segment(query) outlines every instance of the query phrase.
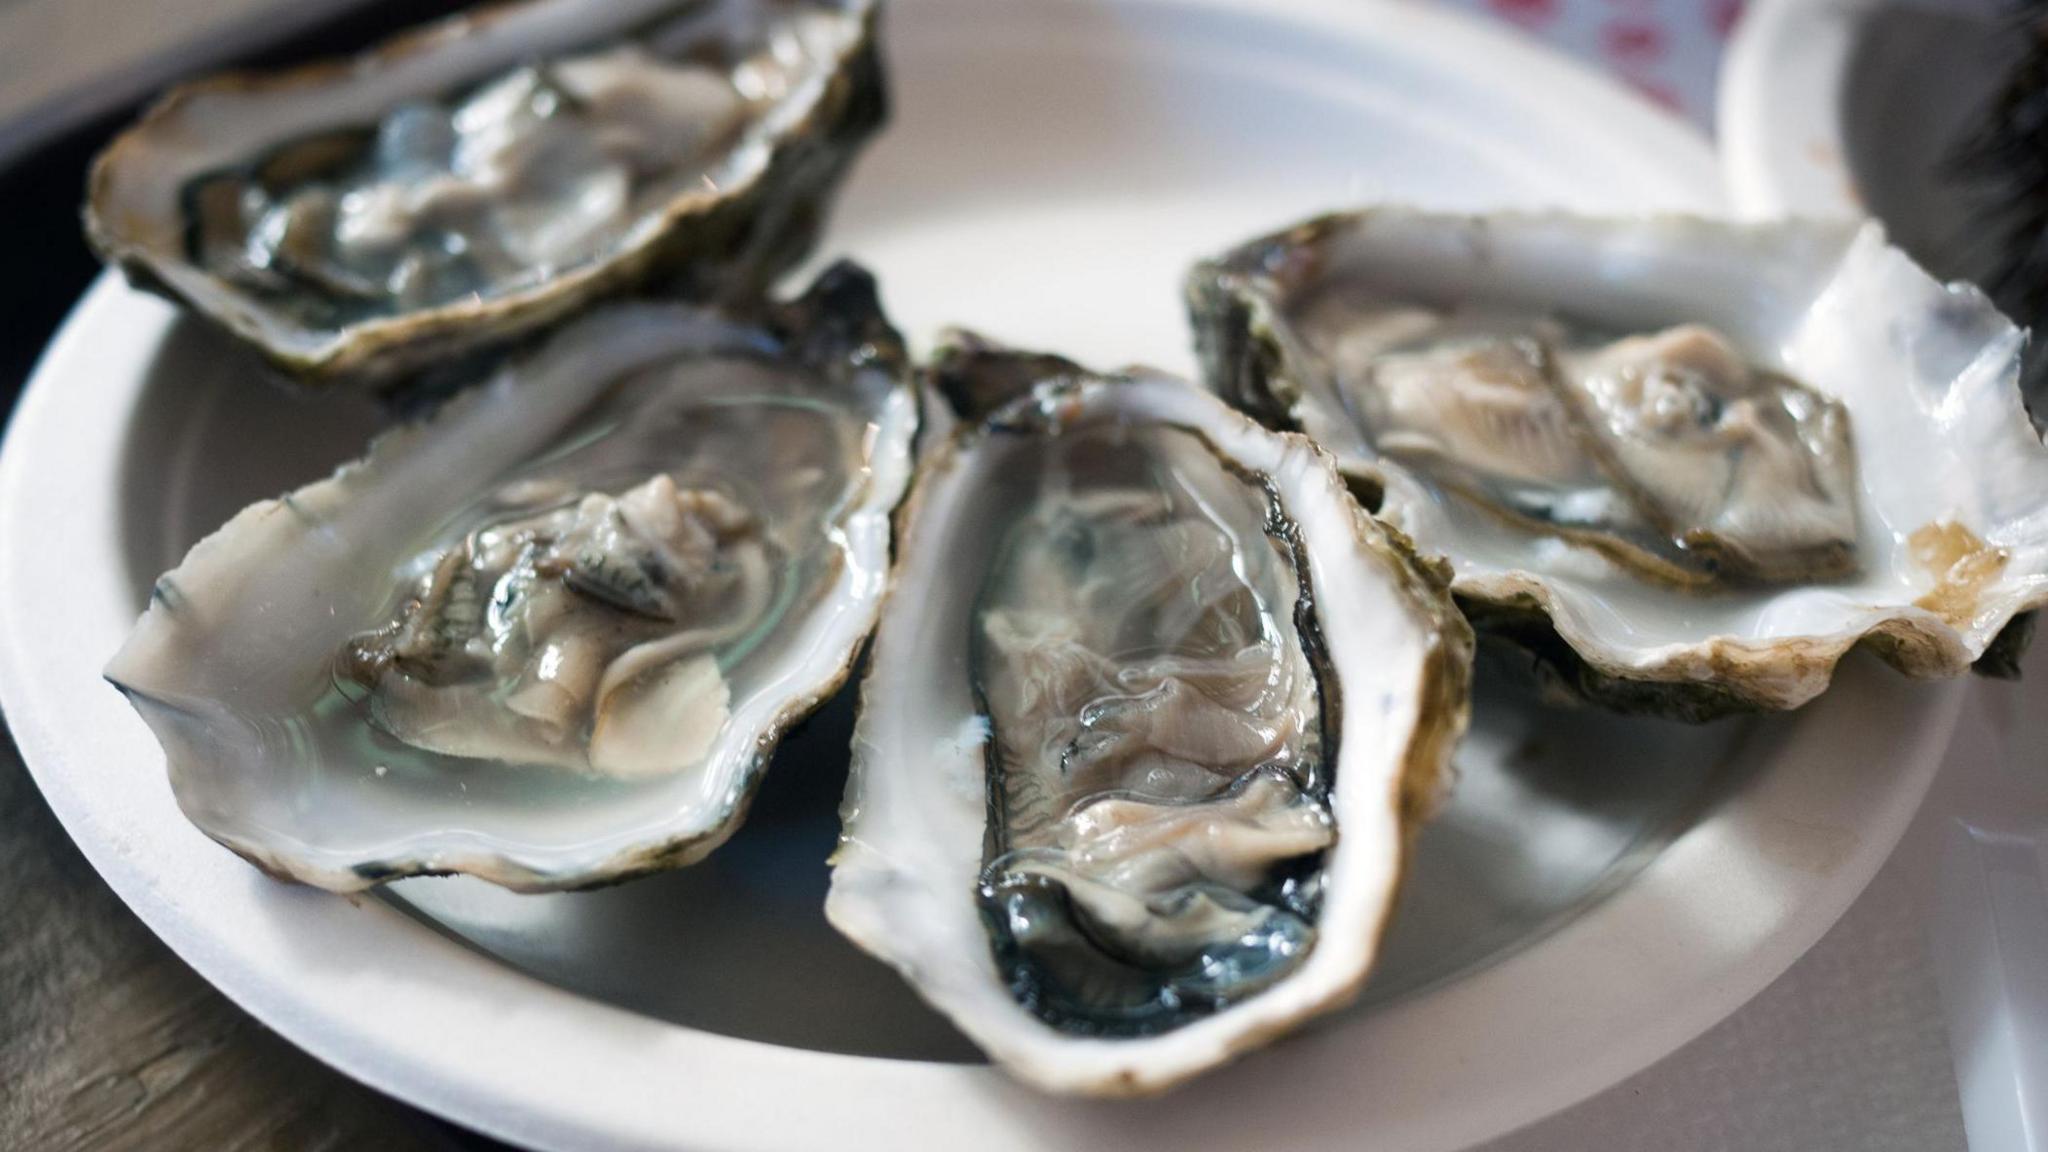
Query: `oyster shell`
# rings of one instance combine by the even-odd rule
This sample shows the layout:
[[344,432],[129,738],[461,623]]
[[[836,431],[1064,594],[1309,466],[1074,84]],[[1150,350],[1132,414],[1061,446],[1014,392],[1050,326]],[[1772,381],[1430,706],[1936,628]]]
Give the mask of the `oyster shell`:
[[1844,653],[1863,643],[1912,676],[1959,675],[2015,620],[2048,598],[2048,455],[2024,414],[2014,375],[2023,338],[1975,289],[1939,285],[1871,226],[1792,222],[1745,225],[1684,218],[1606,220],[1557,214],[1452,215],[1391,209],[1328,217],[1247,244],[1193,271],[1188,293],[1211,386],[1271,423],[1307,431],[1423,552],[1450,560],[1456,594],[1477,627],[1526,648],[1554,687],[1627,709],[1703,718],[1733,710],[1795,708],[1823,690]]
[[752,299],[808,252],[821,228],[826,204],[853,157],[887,115],[875,40],[878,0],[526,0],[416,31],[352,61],[264,75],[226,75],[179,88],[110,146],[95,165],[85,218],[94,247],[138,284],[163,292],[247,341],[284,371],[307,380],[375,383],[554,324],[596,300],[663,276],[672,294],[707,301]]
[[465,872],[525,891],[579,887],[695,861],[735,830],[777,738],[842,682],[879,609],[891,548],[890,517],[908,482],[917,411],[903,345],[882,316],[868,275],[844,265],[758,324],[672,303],[614,304],[576,321],[428,419],[379,438],[365,459],[295,493],[245,509],[158,582],[148,610],[107,671],[165,745],[176,798],[195,825],[271,873],[338,891],[419,873]]
[[1269,433],[1192,386],[1144,371],[1100,377],[1056,358],[1012,354],[964,337],[933,372],[966,421],[924,466],[903,520],[904,546],[867,675],[826,914],[844,934],[894,966],[1006,1069],[1047,1091],[1124,1095],[1160,1091],[1349,999],[1367,973],[1392,904],[1410,834],[1435,802],[1466,715],[1471,636],[1442,590],[1350,499],[1329,460],[1301,437]]

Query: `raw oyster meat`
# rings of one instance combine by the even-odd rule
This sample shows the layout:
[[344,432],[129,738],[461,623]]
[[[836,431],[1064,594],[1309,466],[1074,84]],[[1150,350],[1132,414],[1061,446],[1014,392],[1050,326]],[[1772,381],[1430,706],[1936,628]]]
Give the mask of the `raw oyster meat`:
[[363,461],[287,497],[248,508],[160,580],[147,613],[107,670],[165,744],[178,801],[201,828],[272,873],[342,891],[413,873],[468,872],[521,890],[578,887],[699,859],[735,830],[776,739],[841,683],[879,608],[891,547],[890,515],[907,485],[917,417],[905,354],[864,272],[843,265],[757,323],[674,303],[614,304],[579,320],[422,423],[385,435]]
[[1335,290],[1302,310],[1303,340],[1328,349],[1341,398],[1381,455],[1503,517],[1594,550],[1650,579],[1685,586],[1829,579],[1854,573],[1855,463],[1845,410],[1831,399],[1783,375],[1757,369],[1720,333],[1696,323],[1611,340],[1590,336],[1542,313],[1358,302]]
[[1795,708],[1824,689],[1839,658],[1861,643],[1914,676],[1958,675],[1984,654],[2008,625],[2048,597],[2048,452],[2028,425],[2012,375],[2023,337],[1972,288],[1941,286],[1886,241],[1879,227],[1798,222],[1746,225],[1685,218],[1607,220],[1556,214],[1457,215],[1386,209],[1323,218],[1247,244],[1194,270],[1188,293],[1211,386],[1273,425],[1302,429],[1333,454],[1384,519],[1455,569],[1454,591],[1476,626],[1524,647],[1553,688],[1620,707],[1702,719],[1734,710]]
[[557,322],[594,300],[661,276],[671,294],[703,300],[750,300],[809,250],[843,170],[886,115],[874,38],[875,0],[531,0],[421,30],[353,61],[263,76],[225,76],[180,88],[108,149],[93,171],[88,232],[105,258],[245,338],[294,376],[374,382]]
[[1116,1095],[1159,1091],[1350,997],[1366,974],[1394,897],[1409,834],[1434,803],[1466,715],[1471,635],[1440,588],[1351,500],[1331,462],[1301,437],[1269,433],[1186,383],[1140,370],[1110,377],[959,336],[933,372],[964,422],[925,465],[905,516],[903,549],[866,682],[827,915],[856,942],[897,968],[1008,1070],[1047,1090]]

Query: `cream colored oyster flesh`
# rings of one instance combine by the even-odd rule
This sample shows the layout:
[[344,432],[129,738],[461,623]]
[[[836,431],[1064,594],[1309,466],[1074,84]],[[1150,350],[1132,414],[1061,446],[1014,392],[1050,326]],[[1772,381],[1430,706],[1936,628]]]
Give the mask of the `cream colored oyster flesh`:
[[1845,410],[1826,396],[1783,375],[1756,369],[1724,335],[1697,323],[1611,339],[1587,333],[1542,312],[1358,302],[1339,284],[1304,305],[1298,321],[1303,341],[1327,350],[1338,397],[1383,454],[1493,512],[1600,552],[1650,579],[1691,587],[1827,579],[1854,572],[1855,462]]

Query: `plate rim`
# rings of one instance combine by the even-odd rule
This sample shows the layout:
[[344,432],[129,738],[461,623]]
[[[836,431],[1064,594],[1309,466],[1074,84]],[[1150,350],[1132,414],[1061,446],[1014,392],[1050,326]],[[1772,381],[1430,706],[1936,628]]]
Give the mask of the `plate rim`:
[[[694,1031],[558,990],[466,948],[381,901],[341,898],[273,884],[184,826],[151,829],[150,818],[176,813],[159,770],[150,788],[96,789],[94,750],[117,743],[118,732],[59,731],[66,692],[36,675],[27,660],[62,633],[48,613],[7,612],[28,587],[16,549],[0,549],[0,699],[31,777],[90,862],[149,928],[234,1002],[318,1058],[364,1083],[500,1139],[549,1147],[800,1149],[826,1131],[851,1148],[977,1132],[996,1141],[1018,1133],[987,1128],[993,1118],[1032,1118],[1028,1138],[1057,1143],[1112,1134],[1188,1143],[1170,1113],[1149,1105],[1108,1107],[1042,1098],[986,1068],[821,1053]],[[1756,826],[1707,821],[1683,834],[1632,883],[1530,948],[1452,984],[1401,999],[1343,1027],[1324,1026],[1292,1041],[1284,1058],[1257,1058],[1225,1074],[1291,1091],[1340,1092],[1347,1109],[1322,1119],[1326,1136],[1340,1143],[1359,1088],[1348,1061],[1372,1067],[1375,1084],[1408,1083],[1412,1107],[1379,1115],[1383,1148],[1454,1149],[1516,1129],[1609,1087],[1703,1033],[1773,981],[1838,919],[1898,841],[1941,761],[1964,697],[1961,684],[1920,685],[1875,726],[1853,716],[1855,691],[1906,694],[1865,659],[1843,671],[1856,688],[1823,700],[1789,740],[1861,735],[1894,743],[1890,777],[1861,797],[1817,769],[1761,774],[1725,803]],[[1649,1013],[1622,1001],[1646,989],[1618,986],[1593,1049],[1508,1074],[1485,1063],[1457,1067],[1501,1004],[1556,968],[1560,942],[1655,947],[1642,934],[1674,869],[1752,867],[1754,879],[1808,884],[1790,919],[1744,955],[1674,956],[1651,974],[1692,994],[1681,1007]],[[1598,112],[1596,140],[1710,190],[1720,179],[1711,151],[1688,127],[1607,79],[1477,18],[1407,0],[1114,0],[1130,9],[1198,9],[1294,23],[1419,57],[1451,74],[1469,74],[1481,60],[1495,87],[1543,91],[1562,117]],[[71,427],[119,445],[127,423],[96,431],[63,381],[113,350],[95,330],[107,316],[139,325],[141,339],[161,339],[173,314],[105,274],[81,301],[32,373],[0,449],[0,540],[18,539],[22,523],[88,534],[93,526],[23,518],[50,486],[36,468],[55,452],[49,429]],[[763,1078],[830,1090],[786,1109],[751,1108]],[[1855,814],[1832,856],[1811,858],[1811,821],[1838,819],[1837,800]],[[691,1128],[676,1132],[673,1083],[655,1071],[690,1070]],[[1534,1005],[1569,1031],[1578,1004]],[[396,946],[406,966],[349,962]],[[924,1129],[907,1132],[903,1099],[918,1099]],[[183,853],[194,870],[165,875]],[[1581,992],[1596,974],[1577,972]]]

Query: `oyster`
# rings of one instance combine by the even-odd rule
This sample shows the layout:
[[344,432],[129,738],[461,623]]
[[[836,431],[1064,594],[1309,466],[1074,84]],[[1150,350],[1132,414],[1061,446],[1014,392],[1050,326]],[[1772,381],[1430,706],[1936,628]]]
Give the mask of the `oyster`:
[[891,964],[1009,1071],[1050,1091],[1121,1095],[1159,1091],[1348,999],[1365,976],[1393,901],[1410,833],[1434,803],[1466,716],[1471,635],[1440,588],[1350,499],[1329,460],[1300,437],[1269,433],[1191,386],[1143,371],[1099,377],[1055,358],[1014,354],[962,337],[933,372],[965,420],[925,466],[905,515],[903,553],[870,662],[826,913],[842,933]]
[[2010,621],[2048,599],[2048,453],[2028,425],[2013,378],[2022,336],[1973,289],[1941,286],[1885,241],[1880,228],[1800,222],[1742,225],[1683,218],[1604,220],[1555,214],[1471,216],[1380,210],[1324,218],[1248,244],[1193,271],[1188,293],[1211,386],[1274,425],[1300,428],[1332,453],[1385,519],[1455,568],[1454,591],[1479,629],[1525,647],[1554,687],[1620,707],[1702,718],[1733,710],[1795,708],[1824,689],[1839,658],[1861,642],[1913,676],[1957,675],[1984,654]]
[[878,0],[528,0],[416,32],[354,61],[261,76],[224,76],[179,88],[107,149],[92,172],[87,233],[105,259],[238,335],[295,377],[373,383],[550,325],[597,299],[664,276],[672,293],[698,300],[750,300],[807,253],[821,227],[826,204],[854,155],[887,114],[875,41]]
[[179,803],[201,829],[274,874],[339,891],[417,873],[464,872],[527,891],[578,887],[699,859],[735,830],[777,737],[841,684],[879,609],[891,547],[890,515],[908,483],[916,407],[903,346],[882,315],[867,274],[842,265],[758,324],[679,304],[621,303],[588,314],[422,423],[383,436],[364,460],[286,497],[247,508],[159,581],[146,614],[107,671],[163,742]]
[[1779,374],[1756,369],[1717,331],[1697,323],[1609,340],[1535,312],[1360,303],[1334,291],[1304,309],[1300,322],[1304,340],[1327,347],[1342,401],[1384,456],[1506,519],[1600,552],[1649,579],[1687,586],[1825,579],[1854,573],[1854,460],[1844,409],[1830,398]]

